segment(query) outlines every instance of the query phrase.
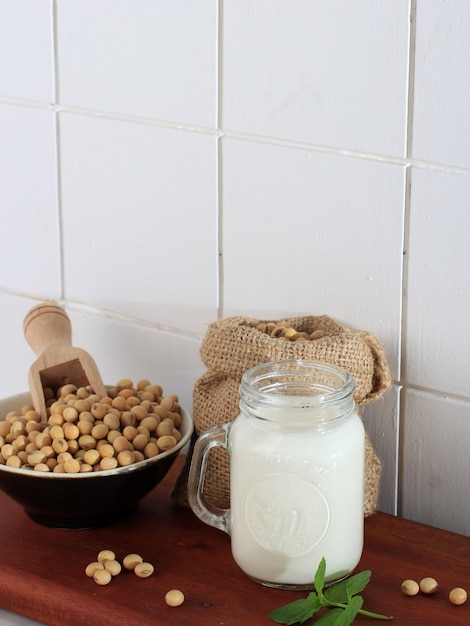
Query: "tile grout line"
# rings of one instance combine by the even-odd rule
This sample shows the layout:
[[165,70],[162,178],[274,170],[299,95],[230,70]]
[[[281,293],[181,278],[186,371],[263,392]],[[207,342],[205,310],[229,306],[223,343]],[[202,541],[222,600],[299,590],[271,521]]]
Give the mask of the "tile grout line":
[[407,117],[406,132],[406,156],[410,161],[412,158],[413,130],[414,114],[415,71],[416,55],[416,27],[417,5],[417,0],[410,0],[410,22],[409,45],[408,87]]
[[54,102],[51,104],[53,108],[56,108],[60,100],[59,88],[58,71],[59,64],[58,55],[58,39],[57,16],[57,0],[51,0],[51,18],[52,40],[53,62],[53,71],[54,93]]
[[[399,369],[400,379],[407,377],[402,376],[406,369],[407,319],[409,263],[411,196],[412,178],[412,155],[415,78],[416,44],[416,34],[417,0],[410,0],[408,84],[407,111],[406,138],[406,157],[408,164],[405,169],[405,187],[403,229],[402,268],[401,272],[402,278],[400,338],[399,351]],[[403,448],[403,442],[402,415],[405,415],[405,385],[400,385],[397,427],[396,479],[396,490],[395,505],[398,516],[403,514],[402,502]]]
[[[217,317],[220,319],[224,314],[224,267],[223,244],[223,161],[222,139],[223,134],[219,133],[216,140],[216,162],[217,172],[216,176],[217,192],[216,198],[217,204],[217,264],[218,274],[217,297]],[[217,46],[217,100],[216,104],[217,116],[217,125],[218,129],[223,128],[223,4],[223,0],[218,0]]]
[[[223,138],[287,148],[296,149],[342,157],[355,158],[380,163],[403,166],[412,166],[416,168],[451,174],[470,176],[470,168],[466,167],[415,159],[407,156],[403,157],[369,152],[353,149],[310,143],[286,138],[227,130],[220,127],[214,128],[142,117],[109,111],[101,111],[66,105],[6,97],[0,97],[0,104],[45,109],[57,112],[79,115],[115,121],[126,122],[166,129],[212,136],[218,139]],[[220,100],[220,96],[216,95],[217,99]]]
[[58,53],[57,5],[57,0],[51,0],[51,6],[53,59],[54,102],[54,119],[55,141],[56,175],[57,203],[57,216],[59,243],[59,248],[60,298],[65,299],[65,280],[64,257],[63,220],[62,203],[61,157],[60,125],[59,116],[59,110],[56,106],[60,99],[58,66],[59,64]]
[[200,342],[203,338],[203,333],[148,320],[132,315],[126,314],[73,300],[65,298],[52,298],[34,293],[20,291],[5,287],[0,287],[0,294],[5,294],[28,300],[35,301],[39,303],[43,301],[51,301],[72,311],[86,315],[94,316],[100,318],[133,325],[144,328],[169,334]]

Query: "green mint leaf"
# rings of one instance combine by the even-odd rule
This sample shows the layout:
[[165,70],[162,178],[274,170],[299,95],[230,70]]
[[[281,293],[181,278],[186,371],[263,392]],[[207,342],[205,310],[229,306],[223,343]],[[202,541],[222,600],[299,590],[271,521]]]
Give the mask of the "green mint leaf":
[[344,612],[344,609],[338,608],[331,608],[318,620],[315,622],[315,626],[334,626],[338,617]]
[[314,585],[317,592],[310,592],[307,598],[296,600],[272,612],[269,617],[278,624],[283,624],[287,626],[305,622],[324,607],[330,608],[315,622],[315,626],[350,626],[358,614],[377,620],[393,620],[393,617],[367,611],[362,609],[363,599],[356,594],[364,590],[371,578],[371,570],[366,570],[336,583],[322,591],[325,583],[326,562],[323,557],[315,573]]
[[371,570],[366,570],[350,577],[346,581],[346,586],[348,595],[348,599],[363,591],[368,584],[370,580],[371,576]]
[[364,590],[370,580],[371,574],[370,569],[333,584],[324,591],[324,597],[328,602],[339,603],[346,603],[355,595]]
[[320,562],[317,569],[314,580],[314,586],[317,593],[320,598],[322,596],[322,592],[325,582],[326,562],[324,556]]
[[350,626],[359,612],[362,606],[363,602],[362,597],[358,596],[354,596],[349,602],[346,607],[338,617],[337,617],[332,626]]
[[311,592],[306,598],[297,600],[281,607],[272,612],[269,616],[273,621],[279,624],[284,624],[288,626],[298,623],[303,623],[320,610],[321,606],[320,600],[315,592]]
[[348,595],[347,586],[347,580],[342,580],[326,588],[324,592],[324,597],[328,602],[339,603],[347,603],[349,599]]

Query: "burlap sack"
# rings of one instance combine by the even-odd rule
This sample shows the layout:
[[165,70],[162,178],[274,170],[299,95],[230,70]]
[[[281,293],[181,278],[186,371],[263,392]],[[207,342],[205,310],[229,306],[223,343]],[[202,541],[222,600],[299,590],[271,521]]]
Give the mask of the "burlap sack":
[[[327,316],[301,316],[284,319],[284,323],[300,332],[310,333],[323,330],[323,336],[314,340],[301,339],[290,341],[282,337],[273,337],[257,328],[262,321],[253,318],[233,317],[210,323],[199,352],[207,370],[196,382],[193,392],[193,414],[195,429],[194,439],[210,428],[233,420],[239,413],[239,388],[242,376],[246,370],[261,363],[279,360],[296,359],[319,361],[339,366],[349,371],[356,381],[355,399],[357,407],[371,402],[383,394],[390,384],[390,374],[383,349],[378,339],[368,332],[346,328]],[[205,497],[218,507],[228,508],[230,504],[229,473],[229,455],[218,446],[209,453],[204,486]],[[364,514],[369,515],[375,511],[378,496],[381,464],[366,434]],[[173,489],[172,498],[178,504],[187,506],[187,478],[191,457],[190,449],[186,463]]]

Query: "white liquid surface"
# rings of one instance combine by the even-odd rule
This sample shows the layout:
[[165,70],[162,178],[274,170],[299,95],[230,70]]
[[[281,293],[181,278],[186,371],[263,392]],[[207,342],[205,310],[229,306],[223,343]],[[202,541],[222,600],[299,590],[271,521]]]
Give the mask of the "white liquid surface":
[[282,431],[253,425],[253,421],[241,415],[233,423],[230,434],[231,468],[231,508],[230,531],[233,557],[241,569],[250,576],[262,582],[277,585],[307,586],[312,584],[315,572],[322,557],[327,561],[326,580],[336,580],[350,573],[359,562],[363,547],[364,459],[364,429],[359,416],[354,415],[325,431]]

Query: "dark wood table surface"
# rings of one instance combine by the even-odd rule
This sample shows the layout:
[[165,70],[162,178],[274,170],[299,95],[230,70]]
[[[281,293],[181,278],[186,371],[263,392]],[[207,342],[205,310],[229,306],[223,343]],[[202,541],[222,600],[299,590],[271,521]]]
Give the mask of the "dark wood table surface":
[[[49,529],[31,521],[19,506],[1,492],[0,501],[0,607],[52,626],[144,626],[155,624],[170,626],[216,626],[274,625],[268,614],[283,604],[305,596],[306,592],[279,590],[261,586],[245,576],[231,559],[229,536],[203,524],[189,510],[174,506],[169,494],[183,459],[179,459],[165,480],[142,501],[138,509],[125,519],[109,527],[83,531]],[[447,626],[470,625],[470,599],[462,606],[452,606],[447,599],[450,588],[461,586],[470,591],[470,538],[380,513],[366,519],[364,552],[358,570],[372,569],[372,579],[364,593],[364,608],[395,616],[391,623],[359,617],[355,623],[365,625],[387,623],[410,626]],[[100,587],[84,574],[85,567],[104,548],[112,549],[121,560],[129,552],[137,552],[156,566],[154,574],[146,579],[139,579],[132,573],[127,571],[114,578],[109,585]],[[400,592],[401,581],[409,577],[418,580],[426,576],[434,576],[441,585],[435,595],[408,597]],[[187,598],[182,606],[170,609],[164,602],[165,592],[174,588],[181,589]]]

